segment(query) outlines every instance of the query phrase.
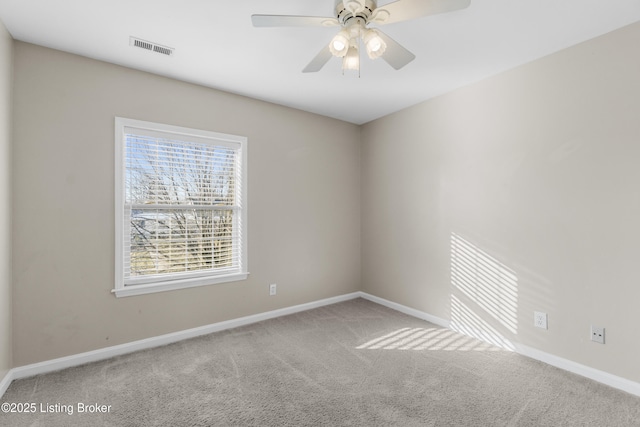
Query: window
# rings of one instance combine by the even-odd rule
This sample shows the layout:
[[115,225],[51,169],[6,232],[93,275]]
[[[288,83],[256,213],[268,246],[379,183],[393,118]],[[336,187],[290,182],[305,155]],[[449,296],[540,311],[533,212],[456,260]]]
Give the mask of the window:
[[116,284],[114,292],[119,297],[247,279],[246,172],[247,140],[243,137],[121,118],[115,118],[116,150]]

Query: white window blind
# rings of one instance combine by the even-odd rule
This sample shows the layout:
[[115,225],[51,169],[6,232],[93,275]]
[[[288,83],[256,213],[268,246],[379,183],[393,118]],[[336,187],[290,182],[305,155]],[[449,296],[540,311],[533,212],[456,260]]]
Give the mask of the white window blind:
[[117,271],[120,279],[116,284],[115,294],[119,296],[246,279],[246,213],[245,192],[246,138],[119,118],[116,122],[117,157],[120,161],[116,194],[121,227],[117,227]]

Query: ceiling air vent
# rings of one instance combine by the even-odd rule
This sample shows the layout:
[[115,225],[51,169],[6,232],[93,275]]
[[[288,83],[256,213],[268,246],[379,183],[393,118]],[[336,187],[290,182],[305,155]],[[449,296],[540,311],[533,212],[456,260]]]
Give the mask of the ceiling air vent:
[[159,53],[164,55],[171,56],[173,53],[174,49],[172,48],[147,41],[131,36],[130,39],[130,45],[136,47],[140,48]]

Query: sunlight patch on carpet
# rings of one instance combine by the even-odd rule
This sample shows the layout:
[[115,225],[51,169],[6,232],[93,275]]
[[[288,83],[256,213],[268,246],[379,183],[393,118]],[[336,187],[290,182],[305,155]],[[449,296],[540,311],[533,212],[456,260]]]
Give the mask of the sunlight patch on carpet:
[[447,351],[500,351],[501,349],[492,345],[447,329],[437,328],[401,328],[365,343],[355,348],[361,350],[375,350],[380,349],[384,350]]

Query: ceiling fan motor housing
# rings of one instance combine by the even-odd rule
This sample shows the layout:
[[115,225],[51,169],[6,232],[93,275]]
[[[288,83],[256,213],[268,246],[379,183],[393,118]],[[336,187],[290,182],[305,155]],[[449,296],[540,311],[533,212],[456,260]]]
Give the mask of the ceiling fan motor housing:
[[372,0],[336,0],[336,7],[335,5],[336,16],[339,22],[344,26],[350,25],[352,20],[358,18],[364,21],[365,26],[368,22],[377,6],[376,1]]

